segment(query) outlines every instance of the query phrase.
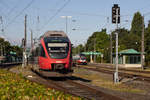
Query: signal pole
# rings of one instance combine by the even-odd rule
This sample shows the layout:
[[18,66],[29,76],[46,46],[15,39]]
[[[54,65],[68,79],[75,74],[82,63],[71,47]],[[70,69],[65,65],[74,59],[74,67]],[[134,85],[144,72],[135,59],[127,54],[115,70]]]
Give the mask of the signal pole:
[[118,71],[118,7],[116,10],[116,27],[117,25],[116,30],[117,28],[116,35],[116,66],[115,79],[115,83],[118,83],[119,82]]
[[116,69],[114,75],[114,82],[117,83],[119,82],[118,69],[118,23],[120,23],[120,6],[119,8],[118,4],[114,4],[114,6],[112,8],[112,23],[116,24],[116,65],[115,63]]

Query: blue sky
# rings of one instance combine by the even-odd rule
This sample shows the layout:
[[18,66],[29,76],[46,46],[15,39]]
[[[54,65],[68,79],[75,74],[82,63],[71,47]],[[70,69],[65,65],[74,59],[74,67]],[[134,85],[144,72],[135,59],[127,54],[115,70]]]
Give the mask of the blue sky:
[[[0,32],[0,36],[4,36],[5,37],[13,44],[20,44],[22,39],[24,35],[24,17],[26,13],[27,15],[27,24],[28,44],[30,41],[30,31],[32,28],[34,35],[34,37],[37,38],[41,35],[48,30],[61,30],[66,31],[65,23],[65,19],[64,19],[59,16],[71,16],[73,17],[68,19],[68,33],[67,33],[70,39],[74,45],[78,45],[80,43],[85,43],[88,38],[92,33],[96,31],[100,31],[103,28],[107,28],[107,32],[110,33],[110,31],[115,29],[115,25],[111,25],[111,8],[115,3],[119,4],[119,5],[121,9],[121,23],[118,27],[124,27],[128,29],[130,29],[130,27],[131,21],[135,12],[140,11],[142,15],[148,13],[145,17],[145,24],[147,25],[148,21],[150,18],[150,1],[148,0],[70,0],[70,2],[67,1],[69,0],[0,0],[0,16],[2,16],[3,23],[4,24],[0,23],[0,29],[4,28],[4,32]],[[39,16],[39,21],[38,23],[37,16]],[[129,20],[126,23],[125,20]],[[72,29],[76,29],[77,30],[72,30]],[[109,16],[109,21],[108,19]]]

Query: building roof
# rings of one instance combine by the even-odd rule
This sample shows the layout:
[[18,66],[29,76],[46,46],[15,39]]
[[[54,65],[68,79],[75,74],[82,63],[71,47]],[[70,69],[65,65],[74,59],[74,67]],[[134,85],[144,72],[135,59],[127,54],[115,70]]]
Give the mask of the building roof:
[[48,31],[43,34],[45,35],[40,36],[44,38],[45,37],[67,37],[66,33],[65,33],[62,31]]
[[123,55],[128,54],[141,54],[141,52],[139,52],[133,49],[125,49],[127,50],[123,50],[118,53],[121,54],[125,54]]
[[102,53],[100,52],[95,52],[89,51],[91,52],[83,52],[80,54],[91,55],[102,55]]

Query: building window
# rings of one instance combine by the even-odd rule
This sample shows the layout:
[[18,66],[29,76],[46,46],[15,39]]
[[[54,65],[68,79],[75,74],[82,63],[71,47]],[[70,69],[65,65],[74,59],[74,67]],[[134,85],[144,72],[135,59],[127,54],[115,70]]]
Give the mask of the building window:
[[127,56],[126,59],[125,59],[127,64],[140,64],[141,60],[141,57],[138,55],[134,55],[136,56]]

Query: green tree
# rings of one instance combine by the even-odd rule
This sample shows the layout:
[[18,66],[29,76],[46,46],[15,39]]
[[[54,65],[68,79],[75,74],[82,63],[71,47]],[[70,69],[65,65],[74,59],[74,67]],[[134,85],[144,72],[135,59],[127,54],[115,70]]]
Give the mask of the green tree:
[[8,41],[4,41],[4,46],[6,55],[8,55],[11,49],[11,46],[9,42]]
[[72,49],[73,55],[80,54],[82,52],[84,52],[84,46],[81,44],[80,43],[77,47],[73,47],[73,51]]
[[10,49],[10,47],[11,47],[9,42],[4,40],[3,38],[0,38],[0,55],[2,51],[3,53],[3,55],[7,55],[9,53]]
[[[123,28],[122,28],[117,30],[118,34],[118,51],[125,50],[123,49],[128,49],[129,47],[128,46],[128,42],[129,42],[131,41],[128,41],[129,33],[129,31],[127,29]],[[112,34],[113,47],[117,46],[115,45],[116,43],[116,33],[115,35],[116,30],[110,34]]]
[[150,20],[147,28],[146,27],[145,34],[145,47],[146,57],[145,62],[146,60],[146,64],[150,66]]
[[136,12],[134,15],[132,22],[131,27],[130,33],[132,34],[139,35],[137,36],[141,37],[142,29],[142,14],[141,16],[140,12]]
[[16,52],[16,54],[18,57],[22,56],[23,49],[18,46],[11,46],[11,51]]
[[[22,56],[22,48],[20,48],[19,46],[11,46],[11,44],[7,41],[4,40],[3,38],[0,38],[0,55],[2,50],[3,50],[3,52],[5,55],[9,55],[10,54],[10,51],[16,52],[16,54],[17,56]],[[1,49],[2,49],[2,50]]]
[[[108,62],[109,61],[108,57],[109,59],[108,55],[109,56],[108,54],[109,50],[109,36],[106,32],[106,29],[101,29],[103,30],[99,32],[95,32],[88,38],[86,46],[87,51],[94,51],[94,47],[95,49],[95,51],[100,52],[104,54],[104,58],[105,62]],[[99,57],[98,56],[97,60],[100,61],[99,59],[101,58]]]
[[[137,50],[140,51],[141,50],[140,46],[141,44],[141,40],[142,26],[142,14],[141,16],[140,12],[136,12],[134,15],[131,26],[131,28],[129,36],[130,43],[130,47],[132,47]],[[135,47],[135,42],[137,46],[138,44],[138,46]]]

